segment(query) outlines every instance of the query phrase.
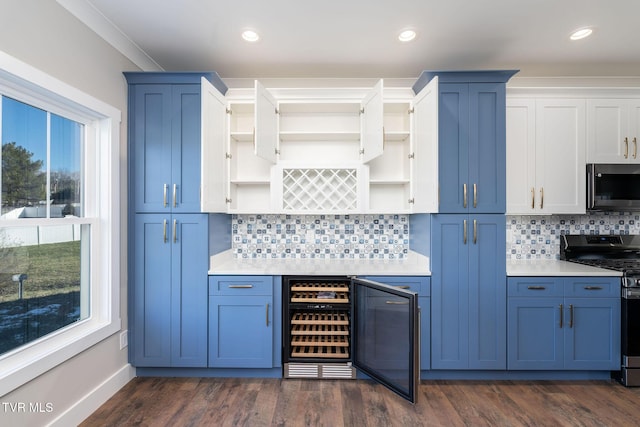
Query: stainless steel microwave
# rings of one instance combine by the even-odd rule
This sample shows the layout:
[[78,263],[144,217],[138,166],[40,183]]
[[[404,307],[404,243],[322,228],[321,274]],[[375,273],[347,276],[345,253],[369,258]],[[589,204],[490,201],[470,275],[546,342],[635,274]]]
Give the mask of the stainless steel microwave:
[[619,211],[623,212],[634,211],[640,211],[640,164],[587,164],[587,210],[602,211]]

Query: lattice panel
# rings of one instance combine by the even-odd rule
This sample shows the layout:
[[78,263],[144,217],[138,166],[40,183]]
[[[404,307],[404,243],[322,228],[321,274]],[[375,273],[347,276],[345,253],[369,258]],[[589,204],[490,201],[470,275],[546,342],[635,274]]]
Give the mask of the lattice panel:
[[327,211],[336,210],[345,211],[357,209],[357,169],[283,169],[283,208],[287,210],[304,211]]

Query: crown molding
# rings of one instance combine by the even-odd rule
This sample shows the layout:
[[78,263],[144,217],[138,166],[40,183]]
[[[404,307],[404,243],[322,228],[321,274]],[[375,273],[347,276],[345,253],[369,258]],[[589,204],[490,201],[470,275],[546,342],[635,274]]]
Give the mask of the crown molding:
[[143,71],[164,71],[162,67],[157,63],[148,55],[112,22],[109,20],[87,0],[56,0],[59,4],[112,46],[118,51],[131,61]]

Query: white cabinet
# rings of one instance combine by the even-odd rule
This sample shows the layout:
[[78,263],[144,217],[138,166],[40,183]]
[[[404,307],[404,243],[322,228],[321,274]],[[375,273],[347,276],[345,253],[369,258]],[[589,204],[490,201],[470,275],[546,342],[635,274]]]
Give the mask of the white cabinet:
[[587,142],[587,163],[640,163],[640,140],[640,99],[588,99],[587,104],[587,121],[588,125]]
[[585,212],[585,149],[586,120],[584,99],[550,98],[529,98],[507,97],[506,129],[507,149],[507,214],[577,214]]
[[[414,99],[409,88],[391,90],[388,97],[381,80],[370,89],[352,88],[267,89],[256,81],[251,96],[226,97],[226,106],[222,109],[223,97],[209,102],[217,108],[209,115],[227,115],[224,124],[216,117],[208,127],[209,145],[203,154],[203,210],[211,212],[248,213],[405,213],[434,211],[437,200],[437,82],[427,87]],[[214,174],[224,176],[216,180]]]

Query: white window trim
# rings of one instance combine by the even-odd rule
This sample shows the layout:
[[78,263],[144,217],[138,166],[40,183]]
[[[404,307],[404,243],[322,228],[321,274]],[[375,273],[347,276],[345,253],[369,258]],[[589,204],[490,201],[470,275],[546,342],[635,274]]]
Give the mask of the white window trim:
[[[0,356],[0,397],[10,392],[121,330],[120,305],[120,241],[119,158],[121,111],[5,53],[0,50],[0,90],[3,94],[85,124],[87,141],[95,145],[94,157],[85,160],[94,164],[100,171],[97,181],[89,184],[98,190],[99,196],[89,208],[91,218],[62,220],[66,223],[78,222],[91,224],[91,313],[88,319],[70,325],[31,343]],[[17,225],[6,221],[0,225]],[[20,225],[27,224],[21,219]]]

